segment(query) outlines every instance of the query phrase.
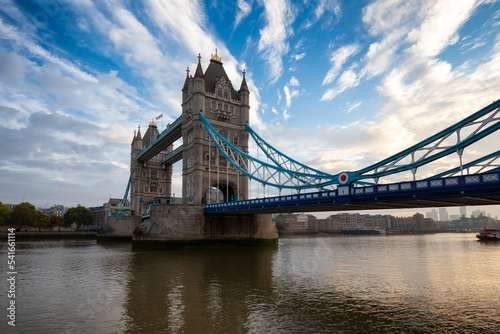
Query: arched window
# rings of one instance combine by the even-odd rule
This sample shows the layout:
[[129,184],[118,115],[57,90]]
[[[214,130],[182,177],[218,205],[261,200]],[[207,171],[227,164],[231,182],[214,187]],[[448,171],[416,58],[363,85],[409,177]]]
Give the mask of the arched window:
[[227,100],[228,96],[228,91],[226,90],[224,90],[224,98],[226,98]]
[[219,97],[222,97],[222,89],[219,88],[217,93]]

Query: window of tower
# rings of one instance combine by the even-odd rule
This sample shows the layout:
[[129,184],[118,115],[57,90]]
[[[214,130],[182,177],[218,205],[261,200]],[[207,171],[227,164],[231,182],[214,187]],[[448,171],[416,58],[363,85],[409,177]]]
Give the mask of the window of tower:
[[230,112],[233,113],[234,111],[234,106],[230,106]]
[[227,100],[228,96],[228,91],[226,90],[224,90],[224,98],[226,98]]
[[212,101],[212,109],[216,109],[217,107],[217,103],[214,101]]
[[226,105],[228,104],[224,105],[224,111],[226,111],[227,113],[228,109],[228,105]]
[[219,97],[222,97],[222,89],[218,89],[218,92],[217,93]]
[[220,101],[218,104],[218,109],[221,110],[222,110],[222,104]]

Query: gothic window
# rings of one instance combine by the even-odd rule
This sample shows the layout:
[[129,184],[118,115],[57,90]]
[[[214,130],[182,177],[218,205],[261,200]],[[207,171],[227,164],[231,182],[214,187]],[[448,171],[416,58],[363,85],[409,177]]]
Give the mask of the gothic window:
[[216,109],[217,107],[217,103],[214,101],[212,101],[211,105],[212,103],[212,109]]
[[228,91],[226,90],[224,90],[224,98],[227,99],[228,97]]
[[222,89],[219,88],[217,93],[219,97],[222,97]]
[[237,136],[235,134],[233,137],[233,144],[237,146],[238,144],[239,146],[239,141]]
[[148,187],[149,186],[145,185],[144,190],[144,192],[148,192]]
[[156,193],[157,191],[157,187],[155,186],[151,186],[150,190],[152,191],[150,192]]
[[233,113],[234,111],[234,106],[230,106],[230,112]]
[[228,106],[226,103],[224,106],[224,111],[228,112],[226,111],[228,111]]
[[220,101],[218,104],[218,109],[221,110],[222,110],[222,104]]
[[164,178],[166,177],[164,172],[162,172],[161,177],[162,179],[166,179]]
[[142,175],[143,177],[147,177],[147,172],[145,171],[143,171]]
[[151,178],[153,179],[157,179],[157,172],[156,170],[152,170],[151,173]]

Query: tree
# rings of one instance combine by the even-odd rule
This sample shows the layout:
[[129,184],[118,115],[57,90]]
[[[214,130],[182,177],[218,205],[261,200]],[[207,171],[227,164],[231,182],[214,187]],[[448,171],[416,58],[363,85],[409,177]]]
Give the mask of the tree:
[[10,210],[9,207],[5,205],[0,202],[0,226],[4,226],[7,222],[9,218],[10,214]]
[[10,224],[17,226],[33,226],[37,215],[36,207],[26,201],[17,205],[16,206],[10,216]]
[[53,215],[50,217],[49,224],[51,227],[59,227],[58,231],[59,230],[60,232],[60,227],[64,225],[64,221],[62,217],[55,215]]
[[82,206],[79,206],[75,208],[70,208],[64,215],[63,219],[66,226],[71,226],[74,222],[77,226],[78,231],[82,225],[87,226],[92,224],[94,220],[93,214],[89,210]]
[[275,225],[277,230],[279,231],[277,232],[283,232],[285,231],[285,227],[283,222],[279,221],[275,223],[277,224]]
[[40,232],[42,228],[45,229],[49,227],[50,218],[45,214],[43,213],[37,213],[36,217],[35,218],[33,226],[38,227]]

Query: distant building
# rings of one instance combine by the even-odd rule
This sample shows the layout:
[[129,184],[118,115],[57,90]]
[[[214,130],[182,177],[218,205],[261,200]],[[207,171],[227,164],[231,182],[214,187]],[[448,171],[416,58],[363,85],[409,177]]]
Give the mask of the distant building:
[[308,231],[311,232],[340,232],[341,228],[340,226],[340,222],[337,216],[332,215],[325,219],[318,219],[310,220],[308,223]]
[[88,208],[94,217],[94,225],[100,225],[105,222],[104,221],[105,214],[104,211],[104,206],[100,206],[96,207],[90,207]]
[[286,231],[293,232],[306,232],[308,229],[309,217],[313,217],[315,220],[315,217],[311,215],[307,215],[302,213],[298,214],[279,214],[274,221],[283,223]]
[[439,208],[439,221],[449,221],[449,216],[447,211],[446,208]]
[[466,217],[466,206],[461,206],[460,209],[460,217]]
[[408,232],[415,231],[416,227],[416,222],[414,221],[414,217],[392,217],[391,220],[391,231],[406,232]]
[[432,211],[426,213],[426,218],[430,218],[434,220],[434,221],[438,221],[439,220],[438,217],[438,212],[434,209],[430,210]]

